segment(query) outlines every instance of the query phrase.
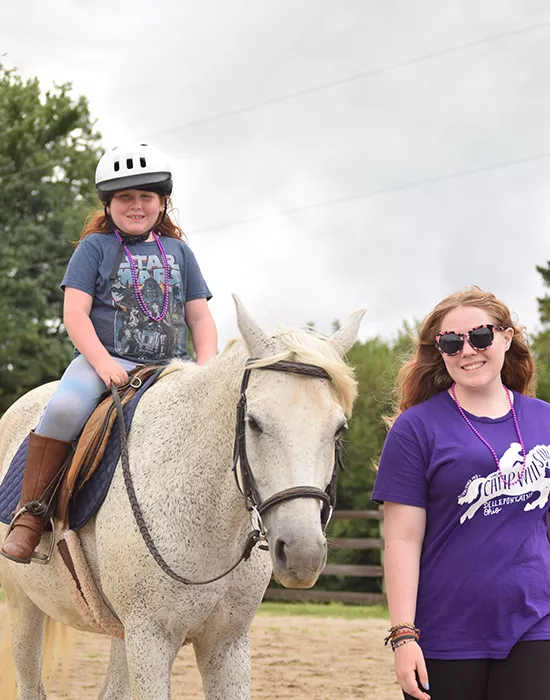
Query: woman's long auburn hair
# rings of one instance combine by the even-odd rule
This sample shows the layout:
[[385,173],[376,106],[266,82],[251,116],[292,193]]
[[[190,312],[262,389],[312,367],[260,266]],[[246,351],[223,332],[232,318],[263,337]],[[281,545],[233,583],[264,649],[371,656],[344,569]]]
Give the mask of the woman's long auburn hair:
[[449,389],[453,382],[447,371],[440,353],[435,345],[435,337],[442,329],[442,322],[447,313],[461,306],[470,306],[483,309],[489,314],[494,324],[513,329],[514,333],[509,349],[506,353],[501,374],[504,385],[520,393],[534,396],[536,386],[535,363],[524,334],[524,327],[515,323],[507,306],[493,294],[482,290],[478,286],[474,286],[450,295],[441,301],[424,320],[421,326],[415,348],[411,357],[398,373],[396,392],[397,396],[396,411],[390,423],[408,408],[423,402],[440,392]]
[[[93,233],[99,233],[110,234],[114,232],[116,227],[111,218],[106,215],[106,209],[93,211],[89,214],[86,219],[79,238],[76,245],[87,236]],[[185,236],[181,228],[174,223],[170,217],[170,212],[173,210],[170,198],[165,198],[159,195],[162,204],[166,204],[167,208],[166,214],[161,224],[157,223],[153,228],[164,236],[185,240]]]

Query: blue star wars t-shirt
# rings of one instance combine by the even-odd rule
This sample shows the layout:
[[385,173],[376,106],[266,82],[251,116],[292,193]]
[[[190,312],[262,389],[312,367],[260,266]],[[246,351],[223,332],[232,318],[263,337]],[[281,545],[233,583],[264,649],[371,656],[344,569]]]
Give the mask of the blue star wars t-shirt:
[[[210,299],[211,295],[193,253],[183,241],[165,236],[159,237],[166,252],[169,268],[168,291],[168,310],[164,319],[159,322],[153,321],[142,311],[136,297],[130,264],[115,235],[95,233],[87,236],[79,243],[69,262],[61,287],[76,288],[94,297],[90,317],[99,338],[110,354],[140,363],[165,363],[174,358],[184,358],[187,354],[184,306],[187,301],[204,298]],[[134,242],[128,245],[137,270],[138,285],[146,305],[152,315],[159,316],[164,306],[166,282],[163,260],[156,242]]]

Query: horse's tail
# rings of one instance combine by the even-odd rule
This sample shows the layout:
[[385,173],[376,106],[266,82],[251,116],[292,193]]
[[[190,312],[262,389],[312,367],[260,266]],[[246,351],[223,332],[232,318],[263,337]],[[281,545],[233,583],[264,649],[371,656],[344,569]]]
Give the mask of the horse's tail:
[[[43,677],[46,685],[57,676],[58,670],[61,669],[61,685],[63,692],[67,695],[68,687],[70,652],[72,645],[72,630],[46,616],[44,635],[43,650]],[[17,692],[14,662],[11,654],[9,626],[4,619],[0,640],[0,700],[16,700]]]
[[15,676],[15,669],[12,658],[10,644],[9,625],[7,619],[7,612],[5,608],[4,610],[0,640],[0,698],[3,700],[16,700],[17,692]]
[[69,674],[71,655],[74,643],[75,630],[46,616],[44,631],[43,650],[43,664],[42,673],[45,684],[47,688],[60,672],[61,676],[61,689],[64,694],[68,696]]

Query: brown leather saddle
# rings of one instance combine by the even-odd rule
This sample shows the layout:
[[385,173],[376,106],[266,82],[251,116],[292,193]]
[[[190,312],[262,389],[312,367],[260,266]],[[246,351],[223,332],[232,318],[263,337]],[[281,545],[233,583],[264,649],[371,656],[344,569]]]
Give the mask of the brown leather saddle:
[[[98,468],[106,449],[111,431],[117,417],[117,413],[112,393],[108,391],[101,397],[98,405],[88,420],[78,439],[70,464],[65,465],[65,474],[59,486],[57,496],[56,519],[66,526],[68,522],[68,508],[71,497],[84,486]],[[128,383],[117,388],[122,406],[126,405],[132,398],[145,381],[159,369],[160,365],[137,366],[129,375]]]

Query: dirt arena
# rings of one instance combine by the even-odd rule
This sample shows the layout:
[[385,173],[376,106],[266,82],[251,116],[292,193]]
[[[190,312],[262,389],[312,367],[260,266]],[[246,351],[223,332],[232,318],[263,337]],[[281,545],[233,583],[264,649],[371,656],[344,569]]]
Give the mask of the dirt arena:
[[[384,647],[382,641],[387,625],[386,620],[347,620],[333,617],[327,618],[257,614],[252,627],[252,699],[257,700],[401,700],[402,696],[393,678],[391,651]],[[75,632],[74,655],[70,670],[67,694],[62,691],[61,680],[55,681],[48,696],[49,700],[68,698],[72,700],[96,700],[106,667],[109,653],[109,640],[103,637]],[[203,700],[200,677],[196,667],[192,648],[184,646],[175,662],[172,681],[172,700]],[[0,605],[0,624],[4,619],[2,603]]]

